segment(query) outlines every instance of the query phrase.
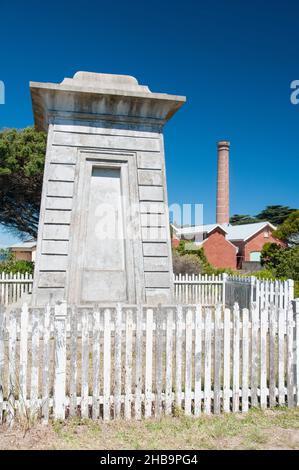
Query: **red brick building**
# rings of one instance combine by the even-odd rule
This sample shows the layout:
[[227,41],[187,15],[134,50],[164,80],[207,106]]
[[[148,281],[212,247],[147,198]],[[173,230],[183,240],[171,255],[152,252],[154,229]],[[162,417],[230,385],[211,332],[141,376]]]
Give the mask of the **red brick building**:
[[237,256],[236,258],[237,248],[230,241],[226,239],[226,234],[225,230],[221,227],[217,226],[207,234],[207,237],[203,240],[202,245],[205,254],[210,264],[218,268],[227,268],[236,269]]
[[264,245],[269,242],[284,245],[281,241],[276,239],[273,235],[275,228],[270,222],[261,222],[259,223],[241,225],[219,224],[179,228],[173,226],[173,246],[177,246],[180,239],[192,241],[198,246],[202,246],[209,262],[215,267],[224,268],[241,269],[244,262],[257,264],[260,260],[260,256]]
[[258,263],[260,260],[261,251],[266,243],[275,243],[283,246],[285,244],[273,236],[273,231],[277,228],[268,222],[259,222],[261,223],[248,224],[236,226],[227,225],[227,238],[238,248],[237,259],[237,267],[241,268],[244,262],[252,262]]

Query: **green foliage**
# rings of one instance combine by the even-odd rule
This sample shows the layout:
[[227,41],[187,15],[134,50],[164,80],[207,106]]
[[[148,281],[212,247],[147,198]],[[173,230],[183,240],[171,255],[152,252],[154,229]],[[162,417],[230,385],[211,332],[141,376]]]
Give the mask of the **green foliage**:
[[279,225],[283,223],[289,215],[295,211],[297,210],[295,209],[289,208],[288,206],[276,205],[270,205],[272,206],[268,206],[258,214],[255,216],[258,222],[259,221],[268,221],[272,223],[274,225]]
[[14,274],[19,273],[25,274],[26,273],[33,274],[34,268],[34,263],[29,261],[21,260],[16,260],[14,254],[8,250],[0,250],[1,259],[0,266],[0,272],[10,273]]
[[282,255],[285,251],[283,247],[274,243],[266,243],[263,247],[261,254],[261,265],[264,266],[271,271],[275,270],[277,265],[280,263]]
[[230,223],[233,225],[240,225],[244,224],[255,223],[263,221],[267,221],[275,225],[279,225],[283,223],[292,213],[296,212],[296,209],[289,208],[288,206],[275,205],[268,206],[258,214],[254,216],[237,214],[233,215],[230,219]]
[[285,248],[272,243],[267,243],[264,247],[261,254],[261,261],[262,265],[266,267],[277,278],[282,278],[298,280],[299,282],[299,246],[291,248]]
[[[250,275],[255,277],[259,279],[271,280],[275,280],[275,276],[274,276],[272,271],[266,269],[259,271],[250,273]],[[244,275],[247,276],[247,274]]]
[[289,215],[278,229],[274,232],[274,236],[286,242],[291,245],[299,245],[299,210],[296,210]]
[[235,225],[239,225],[248,224],[256,222],[256,220],[255,218],[248,215],[234,214],[236,215],[231,216],[230,219],[230,224]]
[[284,277],[290,279],[299,280],[299,246],[297,247],[285,249],[281,257],[280,261],[277,265],[275,269],[276,277],[280,278]]
[[23,130],[9,129],[0,132],[0,223],[7,227],[9,230],[23,233],[36,237],[37,231],[43,175],[43,171],[46,148],[46,134],[42,132],[38,132],[32,128],[27,128]]

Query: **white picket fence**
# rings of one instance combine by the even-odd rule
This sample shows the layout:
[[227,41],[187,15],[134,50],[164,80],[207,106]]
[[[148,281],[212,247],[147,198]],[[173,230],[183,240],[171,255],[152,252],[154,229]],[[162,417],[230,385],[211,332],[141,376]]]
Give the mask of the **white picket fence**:
[[181,408],[186,415],[198,416],[202,413],[245,412],[252,406],[264,409],[278,405],[299,406],[299,303],[295,314],[291,302],[286,309],[272,307],[262,310],[253,305],[251,309],[240,310],[237,304],[231,309],[204,307],[197,305],[176,305],[160,307],[119,305],[115,307],[87,308],[69,307],[64,303],[42,309],[30,309],[25,305],[19,310],[0,309],[0,419],[12,422],[18,413],[24,413],[28,416],[39,416],[46,423],[50,417],[62,419],[76,415],[107,420],[120,417],[138,419],[171,414]]
[[7,305],[12,304],[16,302],[24,295],[32,292],[33,280],[33,275],[28,273],[21,274],[20,272],[15,274],[2,272],[0,275],[0,304]]
[[[211,306],[221,303],[226,306],[231,308],[236,301],[241,308],[249,308],[253,300],[262,308],[273,303],[278,307],[285,307],[288,303],[294,299],[294,281],[291,280],[285,281],[260,280],[254,277],[234,276],[230,276],[225,273],[218,276],[214,275],[174,275],[174,286],[175,302],[182,304],[200,303],[205,306]],[[0,304],[9,305],[20,301],[23,295],[32,293],[33,277],[31,274],[14,274],[0,273]]]
[[199,303],[202,305],[215,305],[219,302],[224,304],[226,275],[221,275],[217,276],[215,275],[207,276],[209,275],[179,274],[174,276],[174,284],[175,300],[179,303]]
[[256,302],[262,310],[263,309],[273,303],[275,306],[283,308],[287,306],[289,302],[294,299],[294,280],[283,281],[277,280],[265,280],[254,277],[234,276],[225,273],[218,276],[214,275],[184,275],[180,274],[174,276],[175,300],[180,303],[197,303],[208,306],[214,305],[219,302],[226,306],[231,308],[236,301],[241,308],[249,308],[252,302]]

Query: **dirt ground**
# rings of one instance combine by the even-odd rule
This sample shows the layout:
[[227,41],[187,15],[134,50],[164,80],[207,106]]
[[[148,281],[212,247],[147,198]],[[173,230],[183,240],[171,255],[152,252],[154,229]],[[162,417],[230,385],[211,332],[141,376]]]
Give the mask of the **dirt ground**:
[[282,409],[262,411],[252,410],[246,415],[232,414],[195,419],[182,416],[176,417],[168,417],[161,420],[144,420],[139,422],[113,421],[109,423],[97,421],[73,419],[62,422],[53,422],[46,426],[38,423],[25,432],[21,425],[15,425],[12,429],[5,426],[0,426],[0,450],[11,449],[107,449],[125,450],[130,449],[251,449],[299,449],[299,408],[292,410]]

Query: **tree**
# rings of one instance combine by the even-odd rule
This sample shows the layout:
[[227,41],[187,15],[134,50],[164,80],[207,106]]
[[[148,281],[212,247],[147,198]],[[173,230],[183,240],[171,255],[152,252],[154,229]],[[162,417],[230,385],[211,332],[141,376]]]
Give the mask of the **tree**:
[[32,128],[27,128],[23,130],[9,129],[0,132],[0,224],[2,224],[9,230],[20,233],[24,236],[28,235],[36,238],[38,224],[42,184],[44,163],[46,148],[46,133],[36,131]]
[[230,217],[230,224],[235,225],[239,225],[248,224],[256,222],[256,219],[253,217],[249,215],[246,215],[236,214]]
[[288,216],[280,227],[274,232],[274,236],[284,241],[290,245],[290,246],[299,245],[299,210],[293,212]]
[[261,265],[274,272],[277,266],[278,266],[285,251],[284,247],[281,246],[275,243],[269,243],[271,242],[264,244],[261,254]]
[[289,208],[288,206],[276,205],[271,205],[269,206],[268,206],[258,214],[254,217],[259,221],[268,221],[272,223],[274,225],[279,225],[283,223],[289,215],[295,211],[297,210],[295,209]]
[[288,206],[278,205],[271,205],[268,206],[255,216],[235,214],[230,219],[230,223],[233,225],[240,225],[260,222],[263,221],[267,221],[275,225],[279,225],[283,223],[291,213],[296,212],[296,209],[289,208]]
[[291,248],[285,248],[277,245],[273,243],[267,243],[264,247],[261,254],[261,261],[264,266],[272,273],[275,278],[284,278],[293,279],[298,282],[299,278],[299,245]]

